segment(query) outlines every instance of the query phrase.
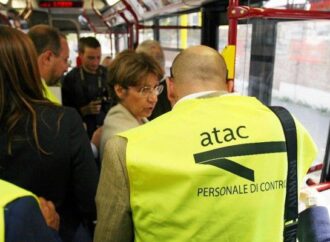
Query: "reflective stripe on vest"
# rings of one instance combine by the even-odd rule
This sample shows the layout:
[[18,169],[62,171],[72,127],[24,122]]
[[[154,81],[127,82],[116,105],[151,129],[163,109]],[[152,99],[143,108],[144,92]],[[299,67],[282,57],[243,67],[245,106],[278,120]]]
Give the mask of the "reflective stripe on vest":
[[[121,134],[128,139],[126,154],[126,159],[130,185],[130,197],[135,233],[136,242],[169,241],[192,241],[209,242],[214,241],[247,242],[282,241],[286,177],[287,171],[287,159],[284,134],[280,122],[270,110],[254,98],[237,96],[224,96],[220,97],[187,100],[177,104],[172,111],[149,123]],[[298,139],[298,151],[298,175],[300,183],[316,154],[315,146],[310,137],[297,121]]]
[[17,199],[18,198],[28,196],[32,196],[36,198],[37,199],[34,194],[17,186],[0,179],[0,242],[4,242],[5,240],[5,230],[4,211],[5,207],[11,202]]

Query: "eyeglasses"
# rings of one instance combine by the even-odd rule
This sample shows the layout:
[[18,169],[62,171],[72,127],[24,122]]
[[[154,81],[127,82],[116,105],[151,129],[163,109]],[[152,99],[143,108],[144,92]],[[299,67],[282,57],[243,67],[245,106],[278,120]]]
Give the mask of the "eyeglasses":
[[60,54],[56,54],[54,51],[50,50],[56,58],[61,59],[61,61],[62,61],[69,66],[71,66],[71,59],[70,61],[69,57],[64,57],[63,54],[62,56],[60,52]]
[[157,96],[161,94],[163,90],[163,85],[157,85],[159,86],[155,86],[154,88],[149,86],[145,86],[139,89],[138,91],[141,96],[145,97],[149,96],[153,94]]
[[163,76],[159,81],[159,83],[161,83],[165,82],[168,77],[167,76]]

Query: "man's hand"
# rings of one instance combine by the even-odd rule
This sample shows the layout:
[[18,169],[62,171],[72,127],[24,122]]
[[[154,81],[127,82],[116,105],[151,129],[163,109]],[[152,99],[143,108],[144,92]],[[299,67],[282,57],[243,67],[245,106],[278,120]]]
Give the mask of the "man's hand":
[[92,101],[88,104],[87,105],[80,108],[80,111],[83,116],[90,115],[95,115],[100,113],[101,106],[101,102],[103,102],[100,100],[95,100],[97,101]]
[[60,220],[60,218],[57,212],[56,212],[54,204],[50,201],[45,200],[43,197],[39,197],[39,201],[42,214],[48,226],[56,230],[57,231],[59,230]]

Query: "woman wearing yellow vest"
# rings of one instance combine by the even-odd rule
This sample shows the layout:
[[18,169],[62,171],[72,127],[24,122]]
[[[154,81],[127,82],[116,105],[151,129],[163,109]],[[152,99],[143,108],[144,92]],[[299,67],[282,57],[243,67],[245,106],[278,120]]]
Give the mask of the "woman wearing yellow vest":
[[[279,242],[283,241],[284,215],[287,169],[287,157],[285,139],[280,121],[271,110],[256,99],[227,93],[225,61],[218,52],[206,46],[195,46],[187,49],[180,53],[173,62],[172,75],[168,80],[168,94],[173,106],[173,110],[143,126],[123,133],[109,141],[104,154],[101,176],[96,197],[98,221],[94,238],[96,242],[115,241],[158,242],[188,242]],[[301,186],[302,179],[316,155],[316,147],[310,136],[299,122],[295,120],[298,144],[297,164],[298,168],[298,186]]]

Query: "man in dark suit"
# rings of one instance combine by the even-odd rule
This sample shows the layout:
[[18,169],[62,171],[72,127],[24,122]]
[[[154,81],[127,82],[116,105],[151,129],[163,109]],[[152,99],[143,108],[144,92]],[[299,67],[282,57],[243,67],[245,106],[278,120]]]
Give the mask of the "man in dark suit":
[[79,56],[81,60],[81,66],[73,68],[63,79],[62,84],[62,91],[63,105],[75,108],[80,114],[83,120],[86,125],[89,138],[92,138],[93,133],[98,127],[102,126],[105,116],[112,104],[108,94],[108,88],[106,82],[106,75],[107,71],[104,66],[100,65],[101,55],[101,44],[95,37],[88,37],[80,38],[78,46],[79,52]]

